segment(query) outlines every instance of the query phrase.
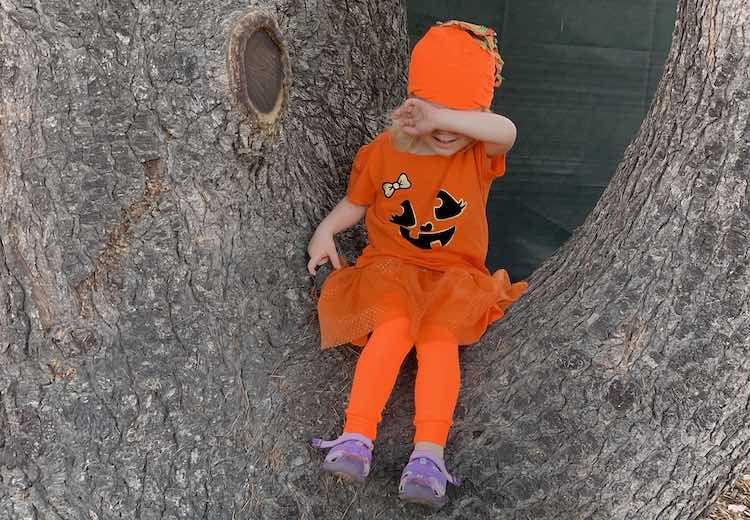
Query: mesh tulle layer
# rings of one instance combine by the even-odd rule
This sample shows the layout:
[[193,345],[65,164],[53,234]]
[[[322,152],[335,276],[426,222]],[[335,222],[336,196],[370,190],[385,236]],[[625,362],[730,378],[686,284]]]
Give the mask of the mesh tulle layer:
[[391,257],[382,257],[368,262],[364,265],[343,268],[330,274],[323,286],[318,304],[322,348],[328,348],[348,343],[363,344],[368,334],[380,324],[398,317],[409,316],[411,323],[411,333],[414,341],[452,340],[462,345],[467,345],[478,341],[490,323],[502,317],[506,309],[528,288],[525,282],[511,283],[506,271],[501,269],[493,275],[475,269],[453,268],[446,271],[437,271],[416,266]]

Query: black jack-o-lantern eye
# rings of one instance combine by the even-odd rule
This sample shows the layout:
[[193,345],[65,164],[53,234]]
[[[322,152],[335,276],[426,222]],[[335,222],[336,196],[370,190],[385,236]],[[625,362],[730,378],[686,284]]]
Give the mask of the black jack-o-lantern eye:
[[447,192],[441,189],[438,193],[436,198],[441,201],[441,205],[434,208],[434,215],[437,220],[447,220],[461,215],[466,206],[466,204],[463,199],[459,200],[458,201]]
[[403,211],[401,215],[391,215],[390,221],[395,224],[408,228],[413,228],[416,224],[416,218],[410,201],[406,200],[400,204]]

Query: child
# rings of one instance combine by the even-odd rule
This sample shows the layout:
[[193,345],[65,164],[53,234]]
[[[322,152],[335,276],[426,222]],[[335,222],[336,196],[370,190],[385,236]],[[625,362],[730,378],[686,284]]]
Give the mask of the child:
[[[414,48],[409,67],[408,98],[393,114],[394,126],[357,151],[346,196],[317,227],[308,248],[310,273],[328,260],[337,269],[326,279],[318,305],[323,349],[349,342],[363,344],[362,338],[371,333],[357,363],[342,436],[332,441],[313,440],[314,447],[331,448],[322,467],[348,479],[364,480],[369,472],[377,425],[404,358],[415,344],[418,362],[415,390],[415,447],[400,480],[399,493],[403,500],[437,506],[447,503],[446,483],[459,484],[447,471],[442,456],[459,391],[460,377],[458,346],[477,342],[490,323],[503,315],[506,308],[526,290],[525,282],[511,284],[504,269],[491,276],[485,265],[488,242],[486,203],[493,178],[505,174],[505,155],[515,141],[516,129],[509,119],[489,112],[494,87],[499,85],[502,64],[492,30],[463,22],[453,21],[432,27]],[[332,236],[358,222],[364,215],[369,242],[355,266],[342,268]]]

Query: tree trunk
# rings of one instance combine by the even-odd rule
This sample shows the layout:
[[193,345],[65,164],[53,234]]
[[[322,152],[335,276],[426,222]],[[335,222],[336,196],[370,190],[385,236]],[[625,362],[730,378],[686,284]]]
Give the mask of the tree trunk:
[[[324,501],[306,440],[314,431],[332,430],[345,393],[330,390],[344,386],[350,371],[341,367],[341,358],[351,365],[354,354],[322,355],[318,348],[312,283],[306,272],[306,245],[312,229],[343,191],[354,151],[384,126],[384,114],[400,99],[408,54],[405,13],[398,1],[238,2],[2,1],[0,7],[2,105],[0,192],[0,518],[291,518],[304,515],[323,518]],[[262,42],[281,51],[283,101],[280,112],[259,104],[263,117],[242,104],[235,74],[246,63],[231,54],[238,31],[259,21],[271,24]],[[337,498],[343,510],[349,500],[344,492]]]
[[[365,488],[342,487],[319,471],[321,456],[306,445],[312,434],[336,435],[357,355],[353,349],[319,352],[313,282],[305,275],[305,249],[311,230],[342,193],[354,150],[384,127],[386,111],[402,98],[407,52],[404,10],[398,1],[238,2],[91,2],[2,0],[0,13],[2,105],[0,131],[0,518],[423,518],[423,511],[399,504],[395,485],[409,451],[413,360],[398,385],[381,431],[373,472]],[[463,389],[449,447],[449,462],[466,481],[436,518],[694,519],[748,459],[750,317],[747,239],[750,235],[748,85],[750,12],[741,0],[683,0],[680,4],[672,51],[652,109],[597,208],[571,241],[531,277],[531,292],[463,358]],[[280,86],[281,97],[266,97],[257,80]],[[351,254],[361,240],[351,233],[343,246]],[[269,66],[253,64],[254,55],[269,55]],[[262,25],[266,37],[246,37]]]
[[596,208],[571,240],[531,277],[529,295],[466,356],[465,380],[480,383],[466,386],[460,423],[455,429],[453,457],[475,485],[483,508],[497,518],[695,519],[739,473],[750,452],[750,308],[750,279],[748,241],[750,237],[750,134],[748,88],[750,10],[744,1],[682,0],[679,5],[672,48],[650,112]]

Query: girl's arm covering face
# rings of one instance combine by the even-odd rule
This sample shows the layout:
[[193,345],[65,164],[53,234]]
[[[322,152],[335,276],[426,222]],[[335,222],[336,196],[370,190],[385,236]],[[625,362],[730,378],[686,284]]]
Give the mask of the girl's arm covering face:
[[490,112],[462,110],[438,109],[435,116],[436,120],[436,127],[442,130],[462,134],[473,139],[485,142],[488,157],[507,153],[512,147],[515,141],[517,133],[514,123],[504,116]]
[[423,135],[439,130],[461,134],[473,139],[486,142],[487,155],[493,156],[507,153],[514,144],[516,137],[516,128],[511,120],[501,115],[477,110],[455,110],[439,106],[424,100],[412,97],[406,100],[393,114],[393,118],[399,122],[406,133],[413,135]]

